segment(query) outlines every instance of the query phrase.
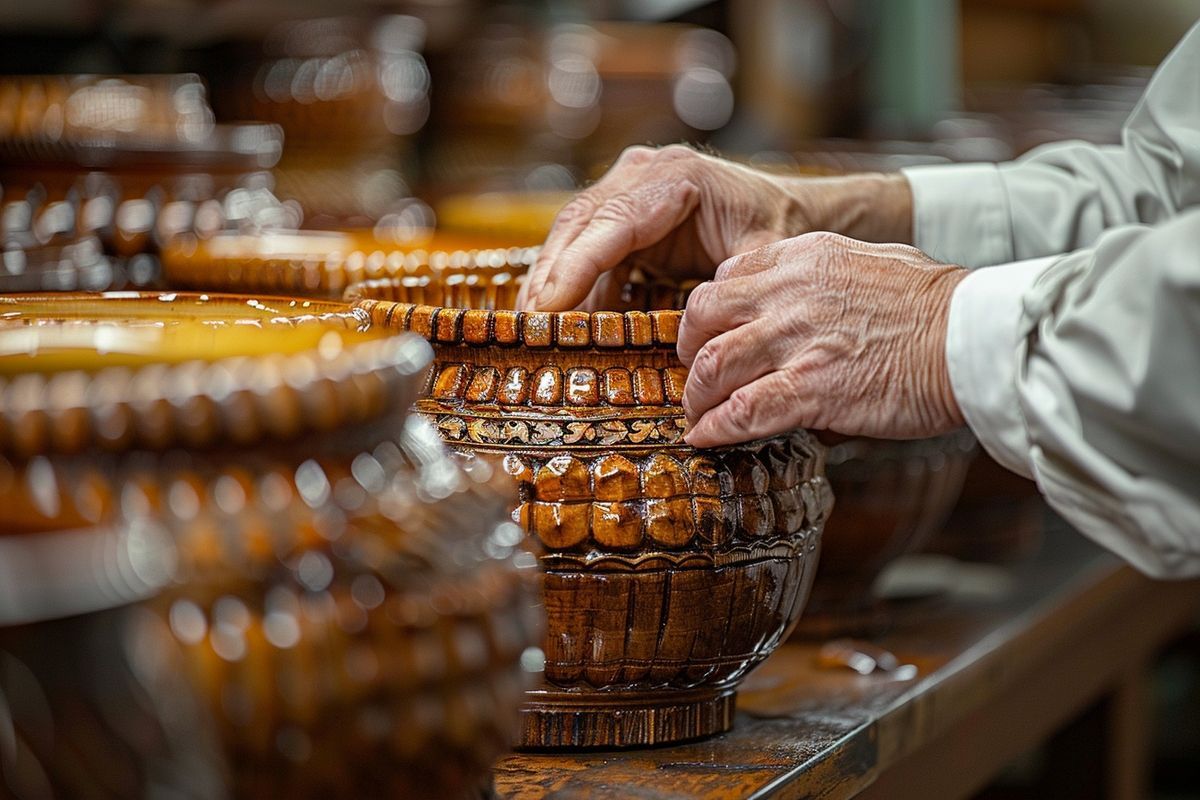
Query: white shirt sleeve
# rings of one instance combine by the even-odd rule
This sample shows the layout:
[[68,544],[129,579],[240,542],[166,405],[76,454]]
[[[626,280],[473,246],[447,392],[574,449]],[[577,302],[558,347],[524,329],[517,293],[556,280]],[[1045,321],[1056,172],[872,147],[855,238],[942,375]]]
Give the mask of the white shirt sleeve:
[[1048,502],[1077,529],[1158,578],[1200,576],[1200,259],[1200,206],[1157,226],[1126,226],[1104,233],[1091,250],[975,271],[958,285],[952,300],[946,346],[952,385],[965,418],[986,449],[1004,465],[1036,479]]
[[938,260],[970,267],[986,266],[1068,252],[1093,245],[1104,230],[1124,224],[1161,222],[1200,202],[1200,23],[1196,24],[1162,64],[1123,128],[1122,146],[1099,147],[1075,141],[1046,145],[1011,163],[916,167],[903,170],[914,195],[914,245]]

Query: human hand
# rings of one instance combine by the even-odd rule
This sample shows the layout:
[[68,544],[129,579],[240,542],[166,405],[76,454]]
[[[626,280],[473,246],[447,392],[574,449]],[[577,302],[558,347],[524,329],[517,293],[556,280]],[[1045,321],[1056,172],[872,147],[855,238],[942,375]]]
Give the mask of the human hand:
[[865,175],[840,178],[801,178],[773,175],[676,145],[663,148],[634,147],[626,149],[611,170],[595,185],[580,193],[561,211],[518,297],[518,309],[563,310],[576,307],[612,308],[613,297],[634,267],[672,282],[711,277],[717,265],[729,258],[799,233],[832,228],[867,239],[882,237],[892,241],[909,236],[912,197],[906,180],[898,175]]
[[714,279],[692,291],[679,331],[678,352],[690,371],[682,401],[689,425],[686,441],[696,447],[711,447],[752,440],[800,427],[881,438],[919,438],[945,432],[965,424],[950,384],[945,355],[945,340],[951,294],[967,270],[934,261],[913,247],[894,244],[872,244],[821,231],[782,241],[723,262]]

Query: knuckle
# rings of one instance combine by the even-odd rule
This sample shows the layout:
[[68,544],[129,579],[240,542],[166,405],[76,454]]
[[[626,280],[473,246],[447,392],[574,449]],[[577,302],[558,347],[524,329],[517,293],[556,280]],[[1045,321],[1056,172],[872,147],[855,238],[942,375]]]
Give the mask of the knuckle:
[[786,255],[786,249],[777,244],[773,244],[758,248],[744,255],[739,266],[750,272],[764,272],[774,268],[781,258]]
[[755,416],[757,412],[757,406],[750,394],[744,389],[740,389],[733,392],[726,402],[727,410],[726,418],[730,428],[741,434],[747,433],[753,430],[755,426]]
[[724,349],[714,340],[703,345],[696,354],[689,375],[692,380],[702,387],[710,387],[715,384],[717,376],[721,373],[722,365],[725,359]]
[[680,144],[673,144],[656,150],[655,160],[658,164],[671,169],[688,169],[693,164],[699,161],[700,155],[690,147]]
[[802,234],[797,238],[803,245],[816,248],[841,247],[848,241],[847,237],[828,231],[814,231]]
[[592,197],[590,193],[585,191],[578,194],[559,210],[557,217],[557,221],[570,223],[590,218],[596,211],[597,203]]
[[676,160],[690,158],[694,157],[699,154],[689,146],[682,144],[672,144],[659,148],[657,152],[660,160]]
[[721,280],[738,273],[743,264],[744,259],[744,255],[737,255],[727,259],[720,264],[714,274],[714,280]]
[[685,308],[684,318],[692,317],[693,324],[699,319],[704,317],[710,308],[714,299],[715,285],[711,280],[699,284],[691,290]]
[[643,145],[634,145],[625,148],[621,153],[614,165],[614,169],[626,166],[637,166],[645,164],[652,160],[656,151],[654,148]]
[[605,203],[594,211],[593,220],[604,223],[618,223],[625,224],[636,220],[638,215],[638,204],[631,194],[627,192],[620,192],[609,198]]

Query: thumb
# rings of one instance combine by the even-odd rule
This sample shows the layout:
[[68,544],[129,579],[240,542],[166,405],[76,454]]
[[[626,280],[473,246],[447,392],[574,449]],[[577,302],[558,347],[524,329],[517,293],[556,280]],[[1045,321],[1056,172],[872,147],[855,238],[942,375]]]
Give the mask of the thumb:
[[672,177],[666,180],[651,180],[609,199],[595,213],[584,230],[560,253],[554,263],[549,265],[545,281],[532,301],[537,309],[550,311],[570,309],[578,305],[586,298],[601,275],[619,264],[632,253],[658,243],[682,224],[699,204],[699,189],[689,180]]

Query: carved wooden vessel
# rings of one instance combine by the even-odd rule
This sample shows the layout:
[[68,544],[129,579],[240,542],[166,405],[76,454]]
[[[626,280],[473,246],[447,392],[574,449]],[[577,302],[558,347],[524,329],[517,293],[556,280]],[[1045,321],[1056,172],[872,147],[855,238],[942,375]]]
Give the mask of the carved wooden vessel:
[[833,501],[823,474],[823,449],[807,432],[707,452],[684,445],[681,400],[686,373],[674,352],[680,311],[525,313],[494,309],[512,305],[517,285],[511,269],[478,265],[364,283],[348,291],[377,326],[415,332],[435,345],[435,365],[417,408],[457,450],[503,456],[506,470],[521,484],[516,516],[541,551],[547,617],[544,685],[526,696],[522,743],[527,748],[636,746],[692,739],[725,730],[732,724],[735,690],[741,678],[775,649],[798,618],[809,593],[823,525]]
[[923,550],[927,552],[945,555],[966,561],[1004,563],[1019,561],[1034,555],[1040,547],[1044,531],[1046,505],[1035,483],[1011,472],[982,452],[971,464],[964,481],[962,492],[947,524],[933,536]]
[[888,625],[888,615],[875,598],[871,588],[883,569],[898,557],[917,550],[944,525],[959,496],[977,444],[968,431],[960,430],[937,438],[903,441],[890,441],[855,438],[830,447],[827,463],[828,476],[838,503],[827,524],[827,535],[808,608],[796,634],[817,639],[847,635],[872,635]]
[[[0,624],[31,620],[24,649],[82,658],[85,644],[47,643],[56,630],[42,621],[77,613],[55,591],[66,568],[72,596],[97,597],[116,614],[142,620],[152,633],[125,639],[134,673],[148,664],[175,677],[182,696],[159,695],[158,728],[190,724],[178,711],[185,696],[198,697],[196,735],[184,730],[182,754],[201,757],[206,730],[218,763],[181,759],[179,796],[335,796],[456,797],[478,793],[492,760],[510,745],[526,671],[520,660],[541,636],[534,605],[536,560],[520,547],[522,531],[506,517],[513,498],[510,480],[484,460],[458,467],[427,424],[406,414],[428,366],[429,349],[417,339],[358,332],[363,316],[344,305],[280,298],[121,295],[21,298],[4,303],[0,332],[0,461],[8,480],[0,491],[0,546],[38,567],[0,593]],[[71,780],[114,789],[104,797],[143,796],[155,775],[138,750],[155,738],[107,741],[106,729],[130,733],[130,718],[101,694],[65,710],[52,726],[19,719],[15,735],[56,787],[70,795]],[[65,536],[86,543],[72,561],[53,543]],[[117,752],[129,758],[77,760],[76,752]],[[92,678],[100,664],[78,668]]]

